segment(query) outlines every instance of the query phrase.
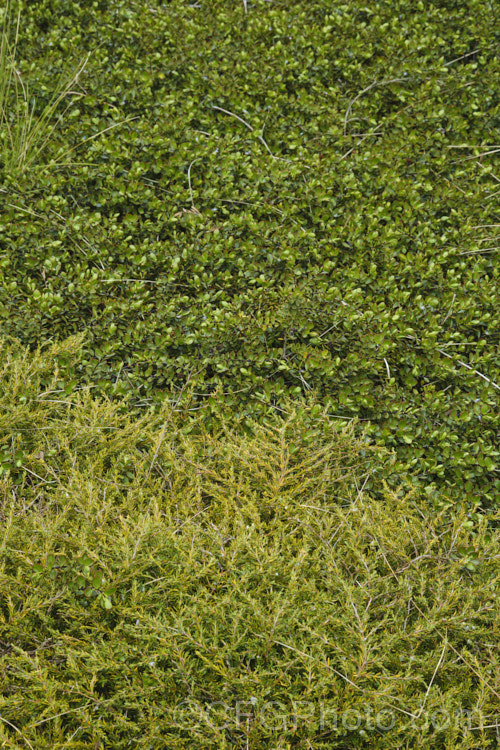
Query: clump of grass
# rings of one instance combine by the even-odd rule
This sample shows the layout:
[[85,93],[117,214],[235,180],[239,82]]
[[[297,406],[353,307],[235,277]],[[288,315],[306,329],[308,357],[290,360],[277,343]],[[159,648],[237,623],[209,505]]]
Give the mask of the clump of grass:
[[[28,83],[23,78],[16,62],[16,54],[20,32],[21,8],[13,19],[11,3],[7,0],[4,10],[0,46],[0,135],[2,144],[4,167],[8,174],[19,175],[33,167],[51,140],[58,123],[64,116],[75,99],[84,95],[75,88],[88,60],[88,56],[81,61],[69,77],[61,77],[56,85],[52,97],[39,114],[35,113],[37,99],[31,94]],[[59,112],[59,119],[54,118]],[[72,99],[68,102],[70,95]]]
[[[30,91],[29,84],[23,78],[16,62],[16,54],[19,38],[21,19],[21,8],[18,9],[17,16],[13,19],[10,0],[7,0],[3,13],[0,47],[0,144],[2,148],[3,167],[7,175],[18,177],[37,166],[41,157],[51,142],[55,131],[72,105],[86,94],[77,87],[90,57],[90,53],[83,58],[69,75],[62,74],[56,84],[51,98],[38,115],[36,111],[36,99]],[[138,118],[132,117],[101,130],[72,147],[65,149],[51,160],[51,164],[61,164],[62,160],[86,142],[96,139],[104,133]]]
[[34,355],[3,342],[0,381],[0,441],[4,455],[1,487],[3,540],[0,549],[0,737],[6,747],[76,748],[269,748],[394,747],[493,748],[496,734],[490,719],[498,707],[498,531],[481,518],[474,524],[464,511],[434,513],[413,490],[390,491],[379,481],[377,498],[362,487],[388,459],[351,428],[342,429],[312,406],[267,426],[256,425],[249,436],[225,423],[216,433],[166,407],[160,414],[132,415],[126,402],[93,399],[90,392],[73,392],[65,374],[81,343],[75,339]]

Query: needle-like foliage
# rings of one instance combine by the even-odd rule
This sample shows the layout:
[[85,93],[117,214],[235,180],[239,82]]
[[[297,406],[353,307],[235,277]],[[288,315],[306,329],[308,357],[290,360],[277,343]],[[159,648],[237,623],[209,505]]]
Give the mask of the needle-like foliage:
[[171,409],[139,418],[130,413],[126,403],[94,399],[90,392],[73,392],[67,374],[81,341],[74,340],[33,355],[3,343],[0,382],[0,440],[2,447],[0,582],[0,737],[4,747],[77,750],[83,748],[270,748],[494,748],[496,714],[499,698],[498,617],[499,531],[485,519],[472,521],[465,511],[435,513],[404,484],[396,493],[375,482],[380,498],[362,489],[367,476],[386,471],[389,457],[311,407],[266,427],[257,425],[247,437],[227,424],[215,432]]

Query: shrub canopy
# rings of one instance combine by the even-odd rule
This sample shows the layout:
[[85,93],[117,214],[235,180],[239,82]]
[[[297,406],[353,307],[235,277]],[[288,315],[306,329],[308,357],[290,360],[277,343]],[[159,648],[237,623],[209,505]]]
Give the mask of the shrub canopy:
[[131,392],[140,404],[193,384],[201,402],[222,397],[228,407],[253,419],[311,390],[332,414],[366,420],[377,439],[397,450],[399,464],[432,492],[434,487],[487,506],[498,500],[499,291],[497,174],[499,43],[493,3],[476,0],[409,3],[403,0],[333,3],[326,0],[256,2],[197,2],[39,0],[24,6],[16,61],[41,113],[57,88],[57,81],[90,55],[84,71],[53,119],[58,123],[36,165],[20,177],[1,169],[0,310],[2,330],[30,345],[86,330],[89,336],[79,376],[109,394]]

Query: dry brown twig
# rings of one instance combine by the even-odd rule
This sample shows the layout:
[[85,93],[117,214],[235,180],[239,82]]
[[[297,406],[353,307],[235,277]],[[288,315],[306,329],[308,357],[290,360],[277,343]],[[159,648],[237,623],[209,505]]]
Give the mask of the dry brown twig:
[[346,113],[344,119],[344,135],[348,134],[347,133],[347,124],[351,118],[349,118],[353,106],[356,101],[363,95],[373,88],[379,86],[388,85],[394,83],[402,82],[406,82],[405,79],[396,78],[383,81],[377,81],[371,84],[367,87],[359,92],[350,102],[347,108]]

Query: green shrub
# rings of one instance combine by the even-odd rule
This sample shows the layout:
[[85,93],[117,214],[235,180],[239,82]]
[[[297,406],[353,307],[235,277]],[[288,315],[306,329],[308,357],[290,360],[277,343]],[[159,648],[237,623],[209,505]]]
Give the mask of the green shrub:
[[44,157],[49,162],[81,144],[77,164],[27,172],[16,181],[5,168],[0,176],[0,323],[4,331],[30,345],[87,330],[88,338],[78,377],[106,394],[132,393],[139,404],[166,397],[171,387],[194,386],[201,404],[218,392],[230,409],[255,420],[312,390],[333,415],[366,420],[375,436],[397,452],[398,466],[433,493],[437,487],[473,504],[478,496],[485,508],[499,503],[498,457],[500,362],[498,352],[498,186],[494,165],[498,127],[498,38],[489,2],[436,3],[380,2],[332,4],[323,0],[290,3],[243,2],[168,2],[43,0],[25,5],[16,53],[27,85],[36,92],[39,109],[49,104],[65,58],[88,59],[83,91],[67,100],[68,108]]
[[61,748],[256,748],[495,748],[498,699],[498,519],[442,509],[437,514],[406,481],[394,492],[375,479],[381,500],[365,490],[367,476],[377,476],[391,456],[311,406],[266,426],[256,424],[247,436],[227,423],[209,432],[200,418],[171,408],[134,418],[126,401],[92,398],[92,390],[79,391],[64,380],[63,366],[69,372],[81,342],[73,340],[32,355],[3,343],[0,385],[1,443],[23,451],[22,465],[5,470],[1,479],[0,618],[1,673],[0,736],[4,747]]

